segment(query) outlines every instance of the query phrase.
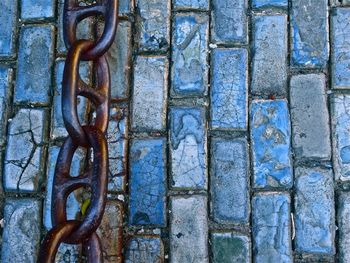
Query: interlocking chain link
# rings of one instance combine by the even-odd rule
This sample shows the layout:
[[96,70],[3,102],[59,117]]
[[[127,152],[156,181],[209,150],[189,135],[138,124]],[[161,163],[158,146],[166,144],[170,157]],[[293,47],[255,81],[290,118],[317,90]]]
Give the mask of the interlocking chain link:
[[[57,251],[61,243],[76,244],[82,244],[89,263],[96,263],[103,262],[100,240],[95,232],[101,222],[105,207],[106,201],[108,169],[108,150],[106,136],[109,117],[110,93],[110,74],[107,60],[105,54],[114,41],[117,26],[118,6],[118,0],[101,0],[97,3],[89,6],[79,6],[76,0],[66,0],[64,6],[64,38],[68,51],[64,70],[62,86],[62,112],[65,126],[68,132],[68,136],[60,150],[56,166],[52,189],[52,204],[51,213],[53,228],[49,231],[42,244],[39,257],[39,262],[44,263],[54,262]],[[69,194],[81,187],[91,187],[91,203],[82,221],[76,220],[68,220],[66,213],[66,204]],[[77,24],[85,18],[98,15],[102,16],[105,22],[104,31],[100,38],[95,42],[90,40],[78,40],[76,36]],[[93,151],[93,161],[84,173],[76,177],[70,176],[70,168],[74,154],[79,146]],[[87,97],[96,108],[96,119],[93,125],[81,125],[78,117],[77,106],[77,96]],[[81,61],[92,61],[95,75],[97,79],[96,87],[92,88],[81,79],[79,72],[79,65]]]

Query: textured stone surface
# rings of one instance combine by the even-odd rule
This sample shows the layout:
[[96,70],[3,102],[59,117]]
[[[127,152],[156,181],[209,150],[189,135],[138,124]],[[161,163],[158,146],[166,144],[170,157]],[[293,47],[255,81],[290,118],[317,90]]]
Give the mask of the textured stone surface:
[[21,262],[36,263],[40,242],[40,202],[33,199],[16,199],[8,198],[5,203],[4,214],[5,225],[3,234],[2,253],[1,262],[6,263]]
[[350,48],[348,44],[348,40],[350,37],[350,29],[349,25],[350,13],[350,8],[336,8],[331,18],[332,32],[331,36],[332,42],[332,80],[332,88],[350,88],[350,70],[349,66],[350,62]]
[[171,5],[170,0],[135,0],[136,4],[137,14],[136,21],[137,39],[138,47],[140,51],[164,51],[168,50],[170,41],[170,21]]
[[284,100],[256,100],[252,102],[251,111],[251,124],[250,131],[252,143],[252,151],[254,179],[254,186],[258,188],[271,187],[281,187],[290,188],[292,185],[292,173],[290,141],[291,132],[289,116],[287,102]]
[[207,152],[206,145],[206,133],[204,124],[205,114],[203,108],[187,108],[173,107],[170,111],[170,141],[171,175],[171,186],[174,188],[201,189],[206,189],[207,185],[207,165],[206,156]]
[[137,237],[133,237],[130,241],[127,247],[125,263],[148,263],[150,262],[155,263],[159,263],[163,262],[163,245],[161,239],[156,237],[143,237],[139,236]]
[[296,233],[295,246],[296,252],[309,253],[319,253],[334,254],[335,252],[334,244],[335,232],[335,222],[333,173],[329,170],[325,170],[317,168],[307,168],[297,167],[295,171],[296,180],[295,213],[295,227]]
[[165,129],[166,121],[166,108],[168,80],[168,62],[167,58],[163,56],[159,57],[138,56],[136,60],[132,102],[133,102],[132,113],[132,129],[137,130],[147,130],[152,131]]
[[174,0],[174,5],[175,9],[196,9],[207,10],[209,7],[209,0]]
[[136,139],[132,141],[130,152],[130,200],[129,209],[130,215],[129,220],[129,224],[134,225],[153,225],[165,226],[165,194],[166,172],[166,168],[165,139]]
[[288,7],[288,0],[254,0],[252,1],[252,5],[254,8],[269,7]]
[[207,197],[196,195],[187,198],[185,197],[171,197],[170,200],[171,211],[170,218],[170,262],[175,263],[191,262],[192,263],[209,263],[208,254],[208,248],[207,241],[208,237],[207,206]]
[[292,51],[291,58],[292,65],[296,66],[311,67],[325,67],[329,56],[329,45],[328,40],[329,36],[328,31],[328,14],[327,10],[328,0],[312,0],[308,1],[300,0],[292,0],[291,3],[292,8],[290,16],[291,18],[291,32],[292,42],[291,47]]
[[172,67],[171,74],[172,84],[171,95],[174,97],[180,97],[192,95],[206,95],[208,83],[208,69],[207,58],[208,54],[209,22],[208,16],[204,14],[185,13],[181,14],[179,13],[175,15],[174,22],[174,26],[172,40]]
[[127,0],[120,0],[119,3],[119,15],[125,15],[130,13],[132,6],[131,2],[133,1]]
[[287,82],[287,52],[288,48],[287,41],[287,16],[283,15],[273,16],[253,16],[253,34],[252,67],[252,91],[253,95],[266,96],[272,95],[286,96]]
[[55,5],[56,1],[52,0],[21,0],[21,18],[24,19],[41,19],[53,17],[54,13]]
[[307,75],[299,75],[291,77],[290,90],[290,98],[291,118],[293,134],[292,136],[293,142],[293,150],[295,155],[299,158],[314,158],[330,160],[331,156],[330,136],[329,117],[327,106],[327,102],[325,78],[324,74],[309,74]]
[[17,20],[18,13],[17,1],[11,0],[4,0],[0,2],[0,10],[1,8],[0,16],[0,22],[1,26],[0,35],[0,56],[14,56],[14,50],[15,46],[14,42],[15,34],[15,28]]
[[226,232],[228,233],[211,233],[211,250],[213,254],[213,263],[230,263],[234,262],[247,263],[251,263],[251,258],[250,251],[251,247],[249,238],[247,236]]
[[331,100],[331,107],[332,111],[331,115],[332,123],[332,133],[333,161],[335,175],[335,178],[342,181],[346,181],[350,180],[350,134],[349,130],[350,120],[350,95],[334,95]]
[[42,178],[44,166],[43,162],[45,147],[42,147],[46,137],[46,114],[45,110],[35,109],[21,109],[12,120],[9,125],[8,144],[6,151],[4,163],[4,184],[5,190],[14,191],[35,192],[38,188],[40,179]]
[[6,66],[4,66],[0,65],[0,123],[3,123],[0,127],[0,145],[2,145],[5,143],[6,127],[8,111],[10,105],[9,101],[9,97],[11,93],[10,88],[12,77],[12,69],[11,69]]
[[349,225],[350,219],[350,193],[348,192],[343,192],[339,195],[337,209],[337,222],[339,230],[339,241],[338,239],[339,249],[338,251],[339,255],[339,262],[345,263],[349,263],[350,261],[350,223]]
[[212,3],[213,7],[212,8],[212,41],[216,43],[247,43],[248,39],[247,27],[247,21],[246,10],[248,3],[246,0],[214,0]]
[[79,263],[79,258],[80,256],[81,250],[80,246],[75,245],[71,245],[61,244],[56,255],[55,262],[56,263]]
[[211,88],[211,126],[215,129],[247,129],[247,100],[248,78],[248,55],[246,49],[214,49],[212,53],[212,61],[211,65],[212,69]]
[[25,102],[41,104],[49,104],[50,96],[49,98],[51,83],[51,69],[53,62],[53,27],[48,25],[22,26],[20,33],[17,76],[16,77],[16,83],[14,97],[14,102],[19,103],[25,103]]
[[252,225],[252,233],[254,242],[253,246],[254,262],[260,263],[273,262],[293,262],[292,255],[291,232],[290,203],[290,198],[287,194],[277,193],[270,193],[268,194],[258,194],[253,197],[252,204],[253,214]]
[[[53,104],[51,128],[51,136],[50,134],[51,139],[62,138],[67,136],[68,134],[65,127],[62,115],[62,85],[63,73],[65,61],[63,60],[59,60],[56,62],[55,73],[55,89],[53,99]],[[87,100],[83,97],[79,96],[77,100],[77,104],[78,114],[81,123],[86,123],[87,117]],[[82,63],[80,69],[80,73],[81,77],[86,83],[90,83],[89,79],[90,69],[88,63]]]
[[249,162],[248,155],[247,143],[245,139],[226,140],[222,139],[213,139],[211,142],[211,181],[211,209],[214,220],[228,222],[230,223],[235,222],[247,223],[249,219],[249,194],[248,190],[249,170],[248,166]]

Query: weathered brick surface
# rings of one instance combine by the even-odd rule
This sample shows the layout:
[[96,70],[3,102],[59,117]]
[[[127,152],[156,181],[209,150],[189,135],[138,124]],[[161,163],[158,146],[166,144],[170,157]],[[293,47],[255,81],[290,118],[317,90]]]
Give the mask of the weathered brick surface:
[[132,141],[130,152],[130,206],[129,212],[130,210],[129,224],[134,225],[142,225],[165,226],[165,193],[166,171],[165,139],[140,139]]
[[0,4],[0,10],[1,8],[0,17],[0,22],[1,26],[0,35],[0,56],[13,56],[14,52],[15,44],[14,44],[18,11],[17,1],[11,0],[3,0]]
[[212,60],[211,65],[212,69],[211,88],[211,126],[215,129],[238,129],[245,130],[247,127],[247,112],[248,66],[248,61],[247,51],[244,49],[214,49],[212,53]]
[[293,134],[293,150],[295,155],[299,158],[314,158],[330,160],[331,154],[330,137],[329,116],[327,108],[327,102],[325,86],[325,76],[322,74],[310,74],[306,75],[296,75],[291,78],[290,89],[290,98],[291,118]]
[[328,29],[328,17],[327,8],[328,0],[314,0],[310,1],[296,0],[292,0],[291,3],[292,8],[290,13],[291,23],[291,32],[292,42],[291,47],[292,51],[291,56],[291,62],[293,66],[314,67],[325,67],[329,56],[329,45],[328,40],[329,36]]
[[247,0],[214,0],[212,3],[212,25],[211,29],[212,35],[212,41],[216,43],[240,43],[245,44],[248,40],[248,26],[247,22],[246,9],[248,4]]
[[170,262],[175,263],[185,262],[202,263],[209,263],[208,254],[208,229],[207,197],[196,195],[189,197],[170,197],[170,207],[171,211],[170,218]]
[[252,211],[253,215],[252,220],[252,233],[254,242],[253,247],[253,254],[254,262],[260,263],[271,262],[293,262],[292,255],[291,232],[290,203],[290,199],[289,195],[282,193],[270,193],[268,194],[259,194],[254,196],[252,202]]
[[207,185],[207,162],[206,133],[204,125],[204,120],[205,116],[203,108],[174,108],[176,107],[170,109],[170,141],[171,175],[171,186],[174,188],[199,189],[206,189]]
[[174,5],[175,9],[196,9],[207,10],[209,7],[209,0],[174,0]]
[[21,19],[41,19],[53,17],[54,13],[55,5],[56,1],[52,0],[21,0]]
[[185,13],[181,14],[176,14],[173,22],[172,51],[172,65],[171,76],[172,82],[171,95],[174,97],[181,97],[193,95],[206,95],[208,82],[208,69],[207,58],[208,54],[209,22],[209,17],[204,14]]
[[5,225],[3,235],[2,252],[1,261],[4,263],[23,262],[34,263],[36,262],[40,243],[40,202],[33,199],[16,199],[10,198],[5,201],[4,215]]
[[252,2],[252,6],[255,8],[272,7],[288,7],[288,0],[253,0]]
[[296,252],[334,254],[335,250],[334,246],[335,230],[335,221],[333,179],[333,174],[330,170],[326,170],[318,168],[307,168],[297,167],[295,171],[296,180],[295,215],[295,227],[296,233],[295,246]]
[[251,122],[250,131],[252,143],[252,151],[254,179],[253,180],[254,186],[258,188],[281,187],[289,188],[293,185],[292,177],[291,150],[290,143],[291,130],[287,102],[284,100],[256,100],[252,102],[251,111]]
[[272,95],[286,96],[287,82],[287,52],[288,48],[287,41],[287,18],[285,15],[265,16],[253,16],[253,47],[252,54],[253,52],[252,63],[252,91],[253,95],[263,96],[265,97],[274,94]]
[[211,248],[213,255],[212,263],[229,263],[233,262],[250,263],[251,261],[251,254],[250,252],[251,248],[250,241],[248,237],[244,235],[236,234],[229,232],[225,233],[211,233]]
[[148,131],[164,130],[166,125],[166,106],[168,82],[168,62],[167,58],[163,56],[159,57],[138,56],[135,65],[135,75],[133,88],[132,105],[132,129],[141,131],[150,130]]
[[150,262],[159,263],[163,262],[162,260],[164,251],[162,242],[160,238],[154,237],[146,237],[138,236],[132,238],[127,246],[126,257],[125,263],[146,263]]
[[49,103],[50,97],[49,98],[51,83],[51,68],[53,64],[53,27],[48,25],[37,25],[33,26],[25,26],[21,28],[20,35],[20,42],[18,58],[18,65],[14,97],[14,103],[24,103],[47,104]]
[[348,25],[348,22],[350,18],[350,8],[336,8],[331,18],[332,32],[331,30],[332,50],[332,88],[342,89],[343,88],[350,88],[350,70],[348,66],[350,62],[350,49],[348,44],[348,40],[350,36],[350,29]]
[[3,145],[5,141],[6,129],[6,125],[9,107],[9,97],[11,94],[11,83],[13,70],[5,66],[0,65],[0,123],[2,123],[1,127],[0,128],[0,145]]
[[349,226],[350,218],[350,194],[347,192],[343,192],[339,195],[338,200],[337,221],[337,225],[339,229],[339,238],[338,242],[339,246],[339,262],[345,263],[349,263],[350,261],[350,224]]
[[120,0],[119,3],[119,15],[125,15],[129,14],[133,6],[132,1],[128,0]]
[[211,142],[211,176],[211,198],[212,214],[214,220],[232,223],[235,222],[247,223],[249,219],[249,196],[248,187],[249,169],[248,164],[249,164],[247,144],[245,139],[226,140],[222,139],[213,139]]

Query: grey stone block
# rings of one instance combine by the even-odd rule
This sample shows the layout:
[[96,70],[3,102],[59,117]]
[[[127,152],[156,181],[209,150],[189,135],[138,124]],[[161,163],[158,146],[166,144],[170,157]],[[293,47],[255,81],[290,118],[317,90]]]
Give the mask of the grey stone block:
[[11,94],[11,86],[12,76],[13,70],[5,66],[0,65],[0,123],[3,123],[0,127],[0,143],[1,147],[5,142],[5,138],[7,125],[7,119],[9,107],[9,97]]
[[25,20],[28,19],[39,19],[50,18],[54,16],[55,6],[56,1],[54,0],[21,0],[21,18]]
[[339,262],[346,263],[350,263],[350,224],[349,226],[350,218],[350,193],[348,192],[342,192],[339,196],[338,200],[337,201],[337,220],[339,231],[338,250],[337,250],[339,254]]
[[214,220],[225,223],[248,223],[249,217],[249,192],[248,188],[249,176],[249,161],[247,143],[245,139],[226,140],[217,138],[212,140],[211,145],[211,185],[211,209]]
[[324,74],[310,74],[306,75],[299,75],[291,77],[290,90],[291,117],[293,134],[293,151],[297,158],[315,158],[319,159],[330,160],[331,156],[330,136],[329,117],[327,106],[327,100],[325,78]]
[[148,262],[161,263],[164,256],[164,251],[163,244],[160,238],[156,237],[148,237],[136,236],[131,239],[127,247],[125,263],[131,263]]
[[208,252],[208,228],[207,197],[196,195],[189,197],[170,197],[171,214],[170,215],[170,262],[175,263],[191,262],[196,263],[209,263]]
[[335,251],[335,246],[334,242],[335,234],[335,222],[334,199],[334,193],[333,174],[330,170],[326,170],[318,168],[307,168],[297,167],[295,171],[296,180],[295,213],[295,229],[296,233],[295,246],[295,251],[302,253],[320,253],[334,255]]
[[134,76],[132,103],[132,119],[131,126],[133,130],[144,131],[160,131],[165,130],[166,121],[166,117],[168,78],[168,60],[165,56],[158,57],[138,56],[136,60]]
[[209,0],[174,0],[174,5],[175,9],[195,9],[208,10],[209,6]]
[[51,88],[51,70],[53,63],[53,51],[54,47],[53,32],[54,34],[53,27],[48,25],[30,25],[21,27],[18,61],[18,65],[15,90],[14,95],[14,103],[25,103],[42,104],[46,105],[51,101],[49,96]]
[[3,238],[1,260],[3,263],[24,262],[33,263],[37,262],[37,256],[39,251],[40,241],[40,202],[33,199],[16,199],[10,198],[5,201],[4,215],[5,225],[3,234]]
[[18,14],[18,6],[17,1],[11,0],[4,0],[0,2],[0,22],[1,26],[0,35],[0,56],[13,56],[15,51],[15,43],[14,43],[16,35],[16,26]]
[[263,194],[258,194],[253,197],[252,204],[253,213],[252,232],[254,242],[253,247],[253,254],[254,262],[260,263],[273,262],[285,262],[283,263],[293,262],[292,255],[291,227],[290,206],[290,199],[289,195],[282,193],[265,193]]
[[287,55],[288,51],[287,28],[287,16],[283,15],[265,16],[253,16],[253,25],[252,76],[252,94],[258,96],[267,97],[270,95],[286,96],[287,90]]

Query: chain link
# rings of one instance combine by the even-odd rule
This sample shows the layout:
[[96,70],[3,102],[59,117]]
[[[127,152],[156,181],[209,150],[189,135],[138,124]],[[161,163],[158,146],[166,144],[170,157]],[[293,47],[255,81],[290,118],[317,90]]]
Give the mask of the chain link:
[[[108,150],[106,136],[109,117],[110,93],[110,74],[107,60],[105,54],[113,42],[117,28],[118,0],[102,0],[98,3],[88,6],[79,6],[76,0],[66,0],[64,6],[64,38],[68,51],[64,70],[62,86],[62,111],[64,122],[68,135],[60,150],[56,166],[52,189],[52,206],[51,213],[53,228],[49,231],[42,244],[39,257],[39,263],[54,263],[57,251],[61,243],[76,244],[82,244],[89,263],[98,263],[103,261],[100,239],[95,232],[101,222],[106,203],[108,171]],[[66,209],[68,195],[80,187],[91,187],[91,203],[82,221],[76,220],[67,220]],[[101,15],[105,22],[104,31],[99,39],[95,42],[83,39],[77,41],[76,32],[78,23],[86,17]],[[93,151],[93,160],[85,172],[77,177],[71,177],[70,170],[73,156],[79,146]],[[95,124],[82,126],[78,118],[77,101],[78,96],[87,97],[96,108]],[[94,74],[97,78],[96,88],[92,88],[82,80],[79,74],[79,65],[81,61],[92,61]]]

